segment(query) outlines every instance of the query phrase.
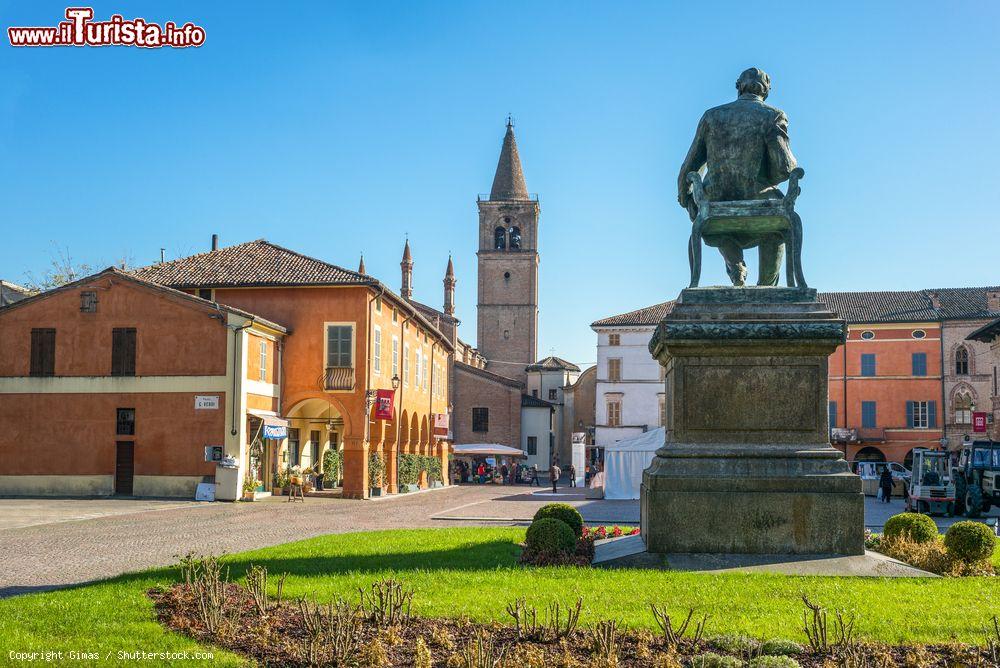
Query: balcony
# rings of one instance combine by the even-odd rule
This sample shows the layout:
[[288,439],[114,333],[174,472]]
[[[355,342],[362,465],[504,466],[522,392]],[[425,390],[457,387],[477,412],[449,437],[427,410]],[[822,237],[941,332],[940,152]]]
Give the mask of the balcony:
[[354,386],[355,375],[353,367],[326,367],[324,377],[324,389],[329,391],[333,390],[346,391],[354,391]]

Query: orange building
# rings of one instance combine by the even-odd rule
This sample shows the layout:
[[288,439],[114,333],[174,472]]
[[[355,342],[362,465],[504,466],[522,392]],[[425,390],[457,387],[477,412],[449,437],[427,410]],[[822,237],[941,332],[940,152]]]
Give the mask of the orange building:
[[[389,493],[397,492],[398,464],[405,454],[438,458],[446,472],[450,444],[446,441],[449,406],[448,375],[454,347],[450,339],[412,305],[371,276],[346,269],[258,240],[139,269],[136,276],[255,313],[285,325],[291,332],[281,344],[276,417],[288,422],[288,439],[255,444],[246,467],[255,469],[268,486],[277,470],[290,465],[310,466],[321,460],[327,448],[343,452],[343,494],[363,499],[375,486],[369,475],[370,462],[384,465],[383,481]],[[374,395],[377,390],[394,391],[393,420],[375,420]]]
[[[0,361],[0,495],[81,495],[194,496],[198,483],[214,481],[219,461],[226,456],[241,461],[245,456],[247,406],[273,408],[277,393],[272,384],[276,366],[275,354],[286,332],[284,327],[247,312],[163,287],[111,268],[97,274],[0,309],[0,335],[4,352]],[[217,490],[219,498],[237,499],[239,482],[235,475],[233,484]],[[251,381],[246,371],[263,363],[265,371],[252,376],[267,381]],[[251,340],[265,345],[251,355]]]

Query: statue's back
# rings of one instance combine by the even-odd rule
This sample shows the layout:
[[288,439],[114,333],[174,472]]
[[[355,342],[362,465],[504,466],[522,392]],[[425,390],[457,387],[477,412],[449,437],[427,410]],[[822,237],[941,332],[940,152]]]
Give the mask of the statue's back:
[[765,104],[758,99],[741,99],[710,109],[704,115],[706,135],[707,171],[705,182],[706,194],[711,201],[724,201],[780,198],[781,194],[771,182],[769,176],[768,138],[784,115],[780,110]]

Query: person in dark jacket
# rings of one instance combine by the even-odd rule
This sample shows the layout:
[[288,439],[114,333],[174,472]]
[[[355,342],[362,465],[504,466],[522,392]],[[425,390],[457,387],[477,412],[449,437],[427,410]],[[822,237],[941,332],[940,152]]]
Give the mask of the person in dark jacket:
[[882,499],[884,503],[889,503],[891,499],[893,484],[893,478],[888,466],[883,468],[880,477],[879,482],[882,493]]
[[552,492],[554,495],[557,491],[557,483],[561,475],[561,470],[557,464],[553,463],[550,467],[549,473],[550,481],[552,485]]

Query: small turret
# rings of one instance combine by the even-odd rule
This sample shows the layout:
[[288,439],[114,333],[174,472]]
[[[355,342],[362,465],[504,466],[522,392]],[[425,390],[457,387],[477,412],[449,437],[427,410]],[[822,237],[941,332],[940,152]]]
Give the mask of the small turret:
[[400,293],[403,298],[408,300],[412,299],[412,282],[413,262],[410,247],[407,239],[405,243],[402,260],[400,264],[402,277]]
[[455,277],[454,268],[451,255],[449,257],[446,272],[443,282],[444,284],[444,313],[450,316],[454,316],[455,310],[455,288],[457,281]]
[[363,253],[361,255],[358,269],[358,273],[362,274],[366,274],[366,270]]

